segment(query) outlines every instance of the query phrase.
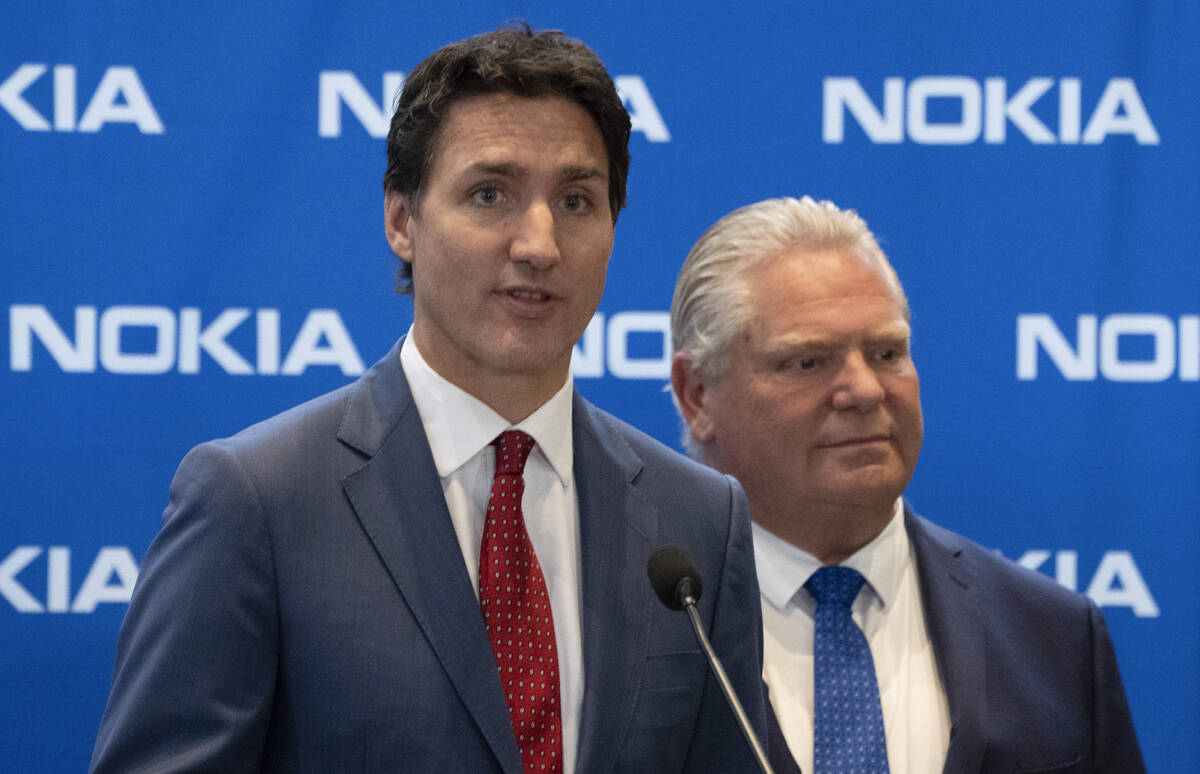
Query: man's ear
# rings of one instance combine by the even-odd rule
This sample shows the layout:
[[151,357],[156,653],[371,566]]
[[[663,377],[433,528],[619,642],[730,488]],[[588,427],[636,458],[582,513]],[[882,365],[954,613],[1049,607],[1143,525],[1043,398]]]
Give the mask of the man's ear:
[[394,253],[402,260],[412,264],[414,252],[413,247],[412,229],[414,214],[410,202],[409,196],[390,190],[385,193],[385,230],[388,242]]
[[693,439],[699,444],[703,445],[711,442],[714,437],[714,429],[711,417],[705,405],[705,385],[698,371],[694,369],[684,352],[678,352],[673,356],[671,370],[671,383],[680,410],[689,427]]

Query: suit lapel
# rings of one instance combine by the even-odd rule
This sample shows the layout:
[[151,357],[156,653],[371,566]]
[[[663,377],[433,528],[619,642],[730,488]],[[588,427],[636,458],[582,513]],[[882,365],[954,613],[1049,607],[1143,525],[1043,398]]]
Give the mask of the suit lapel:
[[621,438],[611,431],[589,405],[576,395],[573,412],[574,468],[580,519],[582,614],[585,690],[581,719],[577,773],[588,774],[611,771],[632,718],[648,648],[652,604],[657,604],[650,592],[644,564],[658,531],[658,510],[639,495],[633,482],[643,463]]
[[987,721],[986,648],[983,621],[986,612],[976,594],[973,574],[963,560],[962,549],[954,535],[928,524],[905,505],[905,524],[914,548],[925,617],[948,702],[951,722],[951,735],[944,772],[951,774],[980,771],[985,750]]
[[370,457],[363,467],[343,480],[344,489],[358,518],[421,629],[440,660],[455,689],[507,773],[521,774],[520,756],[479,609],[448,512],[437,472],[420,418],[400,366],[399,344],[359,382],[344,414],[338,438]]

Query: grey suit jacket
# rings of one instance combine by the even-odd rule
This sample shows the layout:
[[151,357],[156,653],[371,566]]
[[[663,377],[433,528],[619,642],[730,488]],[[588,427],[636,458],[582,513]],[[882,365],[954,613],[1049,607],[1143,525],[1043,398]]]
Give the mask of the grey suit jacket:
[[[428,443],[399,362],[399,344],[358,381],[223,440],[202,444],[186,456],[172,484],[162,529],[146,556],[119,642],[114,684],[93,754],[93,772],[187,771],[354,772],[521,772],[520,759],[479,608],[453,531]],[[758,732],[767,720],[761,685],[761,621],[746,504],[738,484],[680,456],[575,396],[573,433],[580,520],[585,687],[577,768],[579,772],[752,772],[755,767],[683,615],[663,608],[649,587],[644,566],[653,549],[668,542],[688,546],[705,581],[700,613]]]

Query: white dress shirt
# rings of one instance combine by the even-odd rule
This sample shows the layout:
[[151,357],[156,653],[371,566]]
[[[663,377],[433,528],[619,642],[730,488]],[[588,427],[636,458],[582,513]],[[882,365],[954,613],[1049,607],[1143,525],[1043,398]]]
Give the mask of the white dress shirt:
[[536,444],[524,468],[523,518],[548,587],[560,668],[560,697],[564,774],[574,774],[584,685],[582,646],[578,505],[573,474],[572,414],[573,382],[569,374],[561,390],[526,419],[514,427],[490,407],[437,374],[420,355],[410,331],[401,348],[401,363],[427,436],[451,518],[471,581],[478,597],[478,568],[485,513],[495,472],[495,449],[489,444],[505,430],[516,428],[530,434]]
[[[867,580],[852,606],[852,617],[866,635],[872,653],[879,686],[890,774],[932,774],[943,771],[950,735],[948,703],[926,627],[911,544],[903,523],[903,504],[898,499],[893,518],[877,537],[841,564],[859,571]],[[813,713],[814,699],[813,648],[815,601],[802,584],[822,565],[817,558],[767,531],[755,522],[753,531],[764,623],[764,677],[783,734],[797,763],[806,774],[813,772]]]

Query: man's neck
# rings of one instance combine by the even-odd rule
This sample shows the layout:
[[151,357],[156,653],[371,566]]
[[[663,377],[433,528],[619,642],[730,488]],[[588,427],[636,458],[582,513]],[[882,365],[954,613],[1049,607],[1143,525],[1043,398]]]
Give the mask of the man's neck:
[[794,504],[790,507],[755,502],[752,498],[750,504],[752,518],[767,530],[817,558],[825,565],[840,564],[880,534],[894,515],[895,502],[854,505],[819,503]]
[[468,379],[458,380],[442,375],[449,381],[484,403],[512,425],[516,425],[527,418],[548,401],[562,388],[566,377],[565,373],[560,379],[540,381],[517,377],[511,378],[496,376],[476,380]]
[[476,363],[438,357],[438,353],[420,346],[419,336],[413,331],[413,341],[427,366],[448,382],[481,401],[514,426],[524,420],[553,397],[565,384],[569,374],[570,364],[569,357],[563,364],[550,364],[533,372],[525,371],[498,371],[481,369]]

